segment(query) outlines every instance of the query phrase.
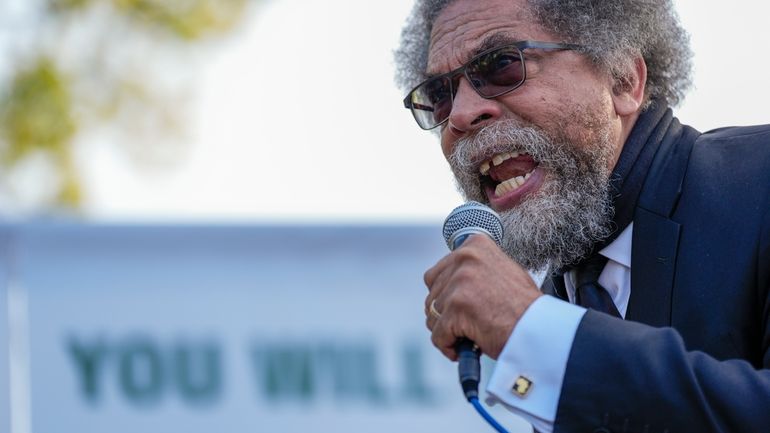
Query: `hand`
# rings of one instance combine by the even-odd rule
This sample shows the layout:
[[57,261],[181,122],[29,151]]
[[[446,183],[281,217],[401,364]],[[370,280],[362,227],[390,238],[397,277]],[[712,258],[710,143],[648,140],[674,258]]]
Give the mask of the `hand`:
[[[458,338],[465,337],[474,341],[487,356],[497,359],[517,322],[534,300],[542,295],[526,270],[510,259],[489,237],[482,235],[473,235],[464,242],[462,246],[446,256],[424,274],[424,281],[430,292],[425,301],[426,325],[432,332],[432,342],[448,359],[457,360],[454,346]],[[435,300],[435,308],[442,314],[438,319],[429,313],[430,305]]]

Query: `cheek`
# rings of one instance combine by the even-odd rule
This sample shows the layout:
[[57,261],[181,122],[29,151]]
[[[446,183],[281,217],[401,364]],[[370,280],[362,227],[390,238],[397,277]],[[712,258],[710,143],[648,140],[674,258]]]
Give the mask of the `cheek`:
[[590,143],[598,140],[608,133],[610,127],[610,134],[614,136],[617,132],[615,126],[617,118],[614,112],[612,100],[605,88],[591,87],[572,92],[565,92],[560,99],[560,110],[553,113],[553,117],[562,128],[567,137]]
[[581,69],[574,69],[560,76],[554,84],[554,96],[557,97],[561,104],[569,106],[574,105],[590,107],[596,112],[600,112],[610,114],[613,110],[612,88],[609,81],[600,76],[595,73]]
[[444,128],[441,133],[441,149],[444,156],[448,161],[454,149],[454,145],[455,141],[449,132]]

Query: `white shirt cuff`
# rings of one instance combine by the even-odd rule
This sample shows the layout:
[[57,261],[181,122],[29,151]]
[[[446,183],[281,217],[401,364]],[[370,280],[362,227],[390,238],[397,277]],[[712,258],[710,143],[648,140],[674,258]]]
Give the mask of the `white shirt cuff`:
[[[529,422],[538,430],[544,433],[552,432],[568,359],[577,329],[586,309],[565,302],[551,296],[540,296],[527,310],[518,322],[501,353],[485,390],[491,395],[486,399],[489,405],[500,403]],[[524,377],[532,383],[529,392],[522,397],[512,389],[519,377]]]

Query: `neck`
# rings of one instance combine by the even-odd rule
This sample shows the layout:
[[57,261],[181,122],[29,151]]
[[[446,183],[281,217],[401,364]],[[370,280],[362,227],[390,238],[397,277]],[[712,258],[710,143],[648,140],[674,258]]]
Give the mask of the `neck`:
[[616,166],[619,158],[641,114],[641,111],[637,111],[629,115],[620,117],[620,126],[615,149],[616,149],[612,163],[613,170]]
[[615,232],[607,239],[597,245],[598,250],[612,242],[619,233],[629,224],[633,217],[639,195],[646,178],[650,165],[663,137],[668,130],[672,121],[672,115],[666,106],[653,103],[644,112],[633,115],[633,121],[629,118],[628,127],[630,131],[624,133],[624,144],[614,167],[610,180],[610,191],[614,198],[615,218],[614,217]]

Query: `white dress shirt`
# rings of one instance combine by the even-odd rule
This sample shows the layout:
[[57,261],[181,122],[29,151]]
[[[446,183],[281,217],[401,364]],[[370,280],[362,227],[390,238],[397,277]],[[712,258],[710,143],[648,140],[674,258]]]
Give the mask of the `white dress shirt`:
[[[575,297],[575,274],[572,270],[564,276],[570,304],[548,295],[538,298],[527,310],[515,327],[500,355],[486,388],[489,395],[486,400],[489,405],[500,403],[532,424],[534,428],[543,433],[552,433],[568,359],[577,329],[587,309],[573,304]],[[607,290],[621,315],[625,317],[630,297],[632,222],[612,243],[598,252],[609,259],[597,281]],[[519,377],[524,377],[532,383],[530,391],[522,397],[512,389]]]

